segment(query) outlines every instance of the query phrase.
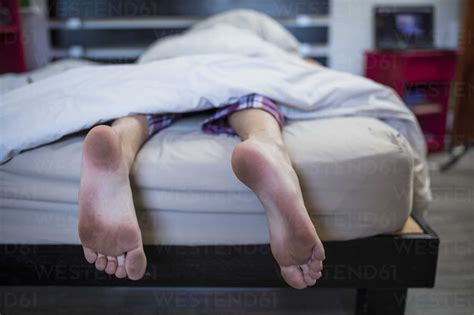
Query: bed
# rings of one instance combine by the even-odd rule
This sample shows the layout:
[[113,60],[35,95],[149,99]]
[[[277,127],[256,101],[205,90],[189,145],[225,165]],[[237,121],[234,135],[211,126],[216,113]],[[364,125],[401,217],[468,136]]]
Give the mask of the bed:
[[[230,158],[233,148],[239,141],[236,137],[206,135],[201,132],[199,123],[204,117],[195,117],[179,122],[150,139],[141,150],[135,162],[132,175],[135,191],[135,200],[143,227],[144,241],[149,244],[184,245],[233,245],[269,243],[264,211],[255,195],[236,178],[231,169]],[[291,121],[284,129],[284,136],[302,183],[307,206],[322,238],[328,240],[344,240],[370,236],[399,229],[407,219],[411,210],[412,160],[402,140],[397,141],[396,132],[378,120],[367,118],[338,118],[325,120]],[[4,243],[12,243],[80,244],[75,230],[83,135],[77,135],[58,142],[25,152],[0,167],[0,179],[4,184],[2,188],[2,229],[0,240]],[[38,222],[50,222],[46,225],[38,225]]]
[[[150,266],[144,278],[138,282],[120,281],[94,271],[82,258],[77,231],[77,205],[83,132],[67,136],[60,140],[20,154],[0,167],[0,270],[0,281],[9,285],[129,285],[243,287],[278,287],[286,285],[278,273],[269,249],[267,228],[263,210],[253,193],[234,177],[230,164],[230,153],[239,140],[234,137],[205,135],[198,129],[203,116],[195,116],[180,121],[151,138],[139,153],[132,172],[132,182],[135,201],[148,260],[158,262]],[[433,287],[437,258],[438,238],[421,216],[413,214],[413,162],[407,142],[393,129],[377,119],[360,117],[335,118],[288,122],[283,131],[285,140],[300,179],[307,207],[327,250],[327,261],[324,275],[317,287],[353,287],[358,289],[357,314],[403,314],[408,287]],[[55,10],[61,5],[69,4],[66,8],[78,6],[76,1],[54,1],[52,14],[54,44],[59,45],[83,38],[79,33],[66,36],[71,30],[58,30],[58,17],[68,19],[70,10]],[[313,10],[312,14],[328,14],[328,1],[320,0]],[[82,16],[92,19],[89,11],[80,6]],[[199,16],[215,13],[196,9]],[[211,6],[212,1],[204,1],[201,7]],[[167,2],[171,11],[179,9]],[[420,253],[419,247],[428,249]]]
[[[24,152],[0,167],[0,244],[0,282],[9,285],[123,285],[239,287],[285,287],[269,249],[265,215],[254,195],[234,177],[230,165],[230,154],[238,139],[225,136],[206,136],[199,129],[200,116],[184,120],[157,134],[147,143],[138,156],[133,171],[134,195],[148,260],[152,261],[144,278],[138,282],[118,281],[98,272],[84,261],[77,233],[77,197],[83,134],[76,134],[57,142]],[[337,118],[288,123],[284,130],[285,139],[301,180],[308,209],[326,248],[325,274],[317,287],[358,287],[357,314],[403,314],[406,287],[432,287],[436,269],[438,238],[420,217],[410,217],[411,204],[412,160],[402,141],[397,142],[396,132],[380,121],[369,118]]]

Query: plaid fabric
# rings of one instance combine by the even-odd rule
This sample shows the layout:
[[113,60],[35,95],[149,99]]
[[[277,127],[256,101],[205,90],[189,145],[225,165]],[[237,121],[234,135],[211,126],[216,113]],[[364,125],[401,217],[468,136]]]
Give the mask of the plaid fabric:
[[238,101],[227,106],[219,109],[210,117],[203,122],[202,131],[208,134],[218,134],[237,135],[228,122],[228,118],[231,114],[240,110],[255,108],[264,110],[271,114],[277,121],[280,126],[283,126],[284,122],[284,117],[283,115],[275,103],[270,99],[260,95],[255,94],[252,94],[241,97]]
[[[283,126],[285,121],[283,115],[277,105],[273,101],[266,97],[256,94],[250,94],[240,98],[235,102],[228,105],[222,108],[218,108],[213,115],[205,120],[202,125],[202,131],[205,133],[215,135],[221,134],[236,135],[235,132],[228,122],[228,118],[231,114],[240,110],[255,108],[261,109],[272,115],[276,120],[280,126]],[[148,129],[150,137],[161,130],[169,126],[184,116],[186,114],[171,114],[156,114],[146,115],[148,123]]]
[[148,133],[149,137],[150,137],[158,132],[163,129],[170,126],[171,125],[182,117],[182,114],[178,113],[169,113],[165,114],[147,114],[146,117],[148,124]]

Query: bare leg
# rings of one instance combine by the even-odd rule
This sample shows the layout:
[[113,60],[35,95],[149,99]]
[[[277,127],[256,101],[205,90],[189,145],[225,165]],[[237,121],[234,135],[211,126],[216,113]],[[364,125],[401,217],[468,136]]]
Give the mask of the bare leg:
[[136,155],[140,148],[147,138],[147,122],[145,117],[140,115],[117,119],[111,127],[103,125],[95,127],[88,133],[84,142],[79,199],[79,223],[78,228],[86,259],[90,263],[95,263],[96,268],[110,274],[114,274],[119,278],[127,277],[133,280],[140,279],[144,274],[146,267],[146,259],[143,249],[141,235],[134,208],[129,178],[129,173]]
[[229,117],[230,124],[241,138],[242,142],[235,147],[232,157],[232,167],[237,177],[245,184],[254,191],[266,210],[272,252],[281,269],[283,277],[291,286],[301,289],[315,284],[317,279],[321,278],[322,262],[325,258],[324,249],[305,207],[298,179],[285,148],[280,128],[273,116],[261,109],[248,109],[236,112]]

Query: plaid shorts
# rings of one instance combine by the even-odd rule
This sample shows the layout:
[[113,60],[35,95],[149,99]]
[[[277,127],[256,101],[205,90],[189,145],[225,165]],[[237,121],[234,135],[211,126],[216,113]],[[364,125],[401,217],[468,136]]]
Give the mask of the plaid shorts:
[[[228,122],[228,118],[231,114],[240,110],[255,108],[261,109],[267,112],[273,116],[281,127],[283,126],[285,121],[282,113],[276,104],[268,98],[257,94],[250,94],[240,98],[235,102],[221,108],[216,109],[214,113],[202,123],[202,131],[207,134],[218,135],[218,134],[237,135]],[[161,130],[171,125],[178,120],[191,114],[187,114],[177,113],[170,113],[168,114],[150,114],[146,115],[148,126],[149,138]]]

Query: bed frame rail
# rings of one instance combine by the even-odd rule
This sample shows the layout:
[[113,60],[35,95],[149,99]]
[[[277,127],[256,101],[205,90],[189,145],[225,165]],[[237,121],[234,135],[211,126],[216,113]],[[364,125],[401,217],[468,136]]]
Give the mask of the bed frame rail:
[[[28,286],[58,285],[63,286],[149,286],[174,287],[288,287],[280,275],[279,268],[272,256],[269,244],[238,246],[145,246],[145,251],[149,262],[147,271],[144,278],[138,281],[120,280],[99,271],[85,261],[81,246],[77,245],[0,245],[0,281],[1,285]],[[356,288],[358,293],[357,298],[357,314],[403,314],[408,288],[433,287],[436,271],[439,242],[438,237],[421,218],[415,217],[416,222],[423,228],[423,233],[394,235],[384,235],[348,241],[329,241],[324,243],[327,256],[324,267],[323,276],[314,288]]]

